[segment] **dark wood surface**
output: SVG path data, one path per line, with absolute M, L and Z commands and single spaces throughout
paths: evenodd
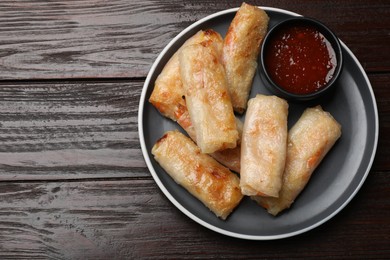
M 359 59 L 371 82 L 378 103 L 380 132 L 376 158 L 366 181 L 356 196 L 342 211 L 329 221 L 309 232 L 290 238 L 272 241 L 250 241 L 231 238 L 206 229 L 188 218 L 172 205 L 155 184 L 142 157 L 138 135 L 137 117 L 139 100 L 145 78 L 153 62 L 168 42 L 190 24 L 210 14 L 240 5 L 241 1 L 191 1 L 113 0 L 109 1 L 87 0 L 55 1 L 5 0 L 0 3 L 0 259 L 85 259 L 202 258 L 261 259 L 328 258 L 343 259 L 390 258 L 390 0 L 370 1 L 247 1 L 252 4 L 286 9 L 319 19 L 330 26 Z

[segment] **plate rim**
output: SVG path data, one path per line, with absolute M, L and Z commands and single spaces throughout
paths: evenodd
M 343 49 L 350 55 L 364 79 L 368 87 L 373 105 L 375 128 L 373 148 L 370 159 L 364 174 L 357 185 L 354 190 L 349 196 L 339 207 L 326 217 L 311 225 L 299 230 L 276 235 L 249 235 L 230 231 L 214 226 L 203 220 L 193 214 L 177 201 L 164 185 L 160 179 L 153 166 L 149 156 L 145 141 L 143 124 L 144 108 L 146 96 L 150 82 L 156 68 L 165 54 L 181 37 L 194 28 L 207 21 L 226 14 L 236 12 L 240 7 L 236 7 L 216 12 L 204 17 L 186 27 L 167 44 L 159 54 L 149 70 L 148 74 L 143 85 L 138 110 L 138 131 L 142 153 L 147 167 L 156 183 L 160 189 L 169 200 L 173 204 L 183 213 L 188 217 L 199 224 L 209 229 L 221 234 L 236 238 L 251 240 L 273 240 L 286 238 L 298 235 L 304 233 L 317 227 L 328 221 L 336 215 L 353 199 L 364 183 L 372 167 L 376 154 L 379 136 L 379 119 L 376 98 L 371 84 L 367 75 L 358 59 L 346 45 L 339 39 Z M 294 12 L 279 8 L 264 6 L 258 6 L 266 11 L 271 11 L 294 16 L 303 16 Z

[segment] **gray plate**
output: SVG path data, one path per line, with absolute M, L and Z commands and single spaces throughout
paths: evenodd
M 226 221 L 220 220 L 200 202 L 172 180 L 153 158 L 151 154 L 151 149 L 156 141 L 168 130 L 177 129 L 182 130 L 177 124 L 161 116 L 148 101 L 154 85 L 155 80 L 168 60 L 181 45 L 187 39 L 201 29 L 213 28 L 224 36 L 238 8 L 234 8 L 213 14 L 193 24 L 184 30 L 166 46 L 153 65 L 146 79 L 141 96 L 139 108 L 139 132 L 142 151 L 148 167 L 155 181 L 161 190 L 176 207 L 193 220 L 210 229 L 229 236 L 246 239 L 261 240 L 279 239 L 296 235 L 305 232 L 318 226 L 328 220 L 340 211 L 354 196 L 363 184 L 370 170 L 376 151 L 378 136 L 378 115 L 375 98 L 369 81 L 360 64 L 351 51 L 342 43 L 344 59 L 344 67 L 335 92 L 324 99 L 311 103 L 300 104 L 290 103 L 289 114 L 289 128 L 298 119 L 305 107 L 319 104 L 328 111 L 341 123 L 343 132 L 342 136 L 313 174 L 307 186 L 290 209 L 276 217 L 271 216 L 262 208 L 247 197 L 242 202 Z M 298 14 L 279 9 L 262 7 L 270 17 L 270 28 L 281 21 Z M 264 86 L 258 72 L 254 79 L 251 97 L 259 93 L 270 94 Z

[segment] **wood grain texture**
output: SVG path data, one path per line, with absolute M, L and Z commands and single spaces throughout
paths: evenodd
M 388 238 L 390 228 L 388 224 L 390 204 L 388 198 L 390 194 L 388 174 L 377 172 L 371 175 L 356 198 L 338 215 L 328 223 L 296 238 L 265 242 L 247 241 L 226 237 L 211 231 L 195 223 L 180 212 L 161 194 L 153 181 L 146 179 L 114 181 L 102 181 L 35 183 L 0 183 L 0 259 L 106 259 L 111 257 L 115 259 L 156 259 L 167 258 L 186 259 L 201 258 L 260 259 L 302 258 L 307 257 L 319 259 L 339 258 L 346 259 L 359 259 L 380 257 L 390 254 L 390 242 Z
M 141 176 L 149 175 L 145 165 L 139 145 L 137 116 L 140 94 L 143 82 L 116 81 L 80 82 L 36 82 L 32 84 L 20 83 L 0 83 L 0 180 L 37 179 L 61 179 Z
M 388 171 L 390 168 L 390 153 L 389 149 L 390 145 L 390 91 L 389 85 L 390 81 L 390 74 L 387 73 L 383 74 L 379 73 L 377 74 L 369 74 L 369 78 L 373 88 L 377 103 L 378 110 L 379 124 L 379 137 L 377 150 L 376 155 L 373 166 L 373 170 Z
M 143 0 L 81 1 L 77 0 L 67 1 L 44 1 L 6 0 L 0 2 L 0 79 L 84 78 L 145 77 L 152 63 L 165 46 L 181 31 L 192 23 L 208 15 L 226 9 L 240 6 L 242 1 L 163 1 Z M 286 9 L 321 20 L 332 28 L 357 56 L 367 71 L 390 71 L 390 37 L 388 33 L 388 24 L 390 24 L 390 3 L 384 0 L 373 3 L 364 1 L 317 1 L 250 1 L 252 4 Z

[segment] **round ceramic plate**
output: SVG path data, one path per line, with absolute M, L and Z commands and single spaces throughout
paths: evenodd
M 335 91 L 332 96 L 310 103 L 297 104 L 289 103 L 289 128 L 297 120 L 306 107 L 319 104 L 325 110 L 330 112 L 342 126 L 342 136 L 315 171 L 306 187 L 296 200 L 292 207 L 274 218 L 249 198 L 245 198 L 232 214 L 224 221 L 218 218 L 199 201 L 178 185 L 173 180 L 159 165 L 152 156 L 151 150 L 156 141 L 168 130 L 177 129 L 182 130 L 176 123 L 162 116 L 148 101 L 154 86 L 154 82 L 168 60 L 183 43 L 187 39 L 200 30 L 211 28 L 217 31 L 224 37 L 238 7 L 213 14 L 194 23 L 184 30 L 167 45 L 154 63 L 146 79 L 141 96 L 139 108 L 139 134 L 142 151 L 147 165 L 156 183 L 169 200 L 180 210 L 189 217 L 200 224 L 212 230 L 229 236 L 246 239 L 261 240 L 279 239 L 296 235 L 312 229 L 327 221 L 344 208 L 361 187 L 369 172 L 375 155 L 378 137 L 378 116 L 375 98 L 369 81 L 360 64 L 351 51 L 342 43 L 344 59 L 344 66 Z M 298 14 L 279 9 L 263 7 L 270 18 L 269 29 L 277 23 Z M 256 72 L 250 97 L 260 93 L 270 95 L 262 82 L 260 72 Z

